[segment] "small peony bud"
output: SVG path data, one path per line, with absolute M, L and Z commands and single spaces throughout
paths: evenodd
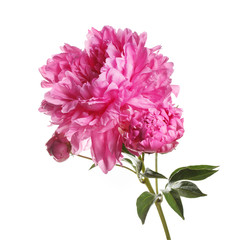
M 62 133 L 58 134 L 56 131 L 53 136 L 46 144 L 47 148 L 47 152 L 48 151 L 51 157 L 52 155 L 57 162 L 62 162 L 69 158 L 70 150 L 71 152 L 71 147 L 70 143 L 67 139 Z

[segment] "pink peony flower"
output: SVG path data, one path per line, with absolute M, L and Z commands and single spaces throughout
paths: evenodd
M 122 133 L 124 145 L 133 153 L 136 154 L 136 152 L 140 153 L 144 152 L 149 153 L 166 153 L 172 151 L 178 144 L 177 140 L 182 137 L 184 132 L 183 125 L 183 119 L 181 119 L 181 109 L 169 107 L 168 109 L 160 108 L 159 110 L 154 108 L 144 111 L 135 111 L 128 116 L 124 115 L 122 117 L 122 123 L 120 126 L 120 130 Z
M 65 136 L 71 144 L 73 154 L 78 154 L 82 151 L 90 148 L 94 162 L 106 173 L 113 168 L 116 163 L 120 163 L 122 157 L 121 153 L 123 140 L 124 139 L 119 131 L 121 122 L 120 119 L 124 111 L 131 108 L 134 112 L 145 113 L 148 109 L 161 108 L 167 109 L 172 106 L 171 97 L 172 92 L 177 95 L 178 91 L 178 87 L 171 85 L 170 77 L 173 71 L 173 64 L 168 62 L 168 58 L 158 53 L 160 46 L 153 48 L 149 48 L 145 47 L 146 37 L 146 33 L 138 34 L 128 29 L 115 31 L 112 27 L 105 26 L 100 32 L 93 28 L 88 32 L 85 51 L 67 44 L 62 48 L 63 52 L 52 57 L 45 66 L 41 67 L 40 71 L 45 80 L 42 81 L 42 87 L 47 87 L 52 88 L 46 94 L 39 110 L 51 116 L 51 120 L 52 124 L 59 125 L 57 131 Z
M 59 162 L 65 161 L 65 160 L 69 158 L 69 154 L 71 150 L 71 146 L 69 142 L 63 134 L 59 134 L 56 132 L 55 132 L 52 138 L 46 143 L 47 149 L 48 153 L 49 151 L 50 156 L 53 156 L 56 161 Z

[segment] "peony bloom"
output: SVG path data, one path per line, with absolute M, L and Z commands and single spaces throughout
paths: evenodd
M 125 145 L 132 153 L 136 154 L 136 152 L 143 153 L 141 152 L 152 153 L 166 153 L 172 151 L 178 144 L 177 140 L 181 138 L 184 132 L 183 125 L 183 119 L 181 119 L 181 110 L 177 108 L 170 108 L 166 109 L 162 108 L 158 109 L 152 108 L 143 112 L 136 111 L 132 114 L 126 120 L 126 115 L 122 117 L 122 124 L 120 128 L 123 137 L 123 141 Z
M 160 107 L 167 109 L 172 106 L 171 97 L 171 93 L 177 94 L 178 90 L 176 86 L 171 85 L 171 75 L 173 71 L 173 64 L 168 62 L 168 58 L 159 53 L 160 47 L 148 48 L 144 46 L 147 38 L 146 33 L 138 34 L 127 29 L 117 31 L 109 26 L 105 26 L 100 32 L 93 28 L 88 33 L 84 51 L 67 44 L 62 48 L 63 52 L 54 56 L 46 62 L 48 63 L 39 69 L 45 80 L 42 81 L 42 87 L 51 89 L 46 94 L 39 110 L 51 116 L 51 120 L 52 124 L 59 125 L 57 131 L 65 136 L 71 144 L 73 154 L 78 154 L 84 150 L 90 149 L 92 154 L 93 161 L 106 173 L 113 168 L 116 163 L 121 163 L 121 158 L 122 144 L 125 140 L 120 129 L 122 115 L 126 109 L 132 109 L 132 113 L 138 112 L 143 115 L 149 109 L 157 109 Z
M 53 136 L 46 144 L 47 148 L 47 152 L 48 151 L 51 157 L 52 155 L 57 162 L 62 162 L 69 158 L 69 155 L 71 150 L 71 146 L 69 142 L 63 134 L 58 134 L 56 131 Z

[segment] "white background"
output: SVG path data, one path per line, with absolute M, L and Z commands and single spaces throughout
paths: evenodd
M 144 31 L 148 33 L 147 47 L 152 47 L 161 43 L 163 54 L 167 55 L 174 64 L 173 83 L 181 86 L 180 96 L 175 101 L 184 109 L 185 127 L 186 131 L 176 151 L 160 157 L 158 170 L 166 176 L 177 167 L 188 165 L 201 164 L 220 165 L 220 171 L 208 179 L 197 184 L 207 197 L 195 199 L 183 199 L 186 220 L 184 221 L 163 201 L 163 208 L 173 240 L 232 239 L 240 239 L 239 228 L 239 182 L 240 161 L 239 152 L 240 135 L 239 98 L 240 45 L 239 28 L 240 19 L 238 1 L 186 1 L 182 0 L 170 1 L 133 1 L 129 0 L 115 1 L 83 1 L 79 0 L 57 1 L 46 0 L 36 1 L 2 1 L 0 5 L 1 42 L 0 47 L 0 79 L 1 140 L 0 171 L 0 239 L 5 240 L 23 239 L 28 240 L 126 239 L 164 239 L 164 233 L 155 207 L 151 209 L 143 226 L 138 218 L 135 205 L 136 199 L 147 188 L 140 184 L 134 175 L 117 167 L 105 176 L 98 168 L 88 172 L 91 163 L 87 160 L 74 157 L 60 164 L 54 161 L 45 150 L 45 144 L 54 131 L 55 127 L 48 127 L 49 117 L 37 112 L 45 91 L 40 88 L 41 76 L 38 70 L 50 56 L 61 51 L 59 47 L 66 43 L 83 48 L 88 28 L 94 27 L 99 30 L 105 25 L 111 25 L 115 28 L 129 28 L 140 33 Z M 149 159 L 147 165 L 153 167 L 153 160 Z

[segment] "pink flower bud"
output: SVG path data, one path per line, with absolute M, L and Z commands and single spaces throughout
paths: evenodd
M 48 153 L 49 151 L 50 156 L 53 156 L 56 161 L 59 162 L 65 161 L 65 160 L 69 158 L 69 154 L 71 150 L 71 146 L 69 142 L 66 137 L 62 133 L 58 134 L 59 133 L 55 132 L 52 138 L 46 143 L 47 149 Z

